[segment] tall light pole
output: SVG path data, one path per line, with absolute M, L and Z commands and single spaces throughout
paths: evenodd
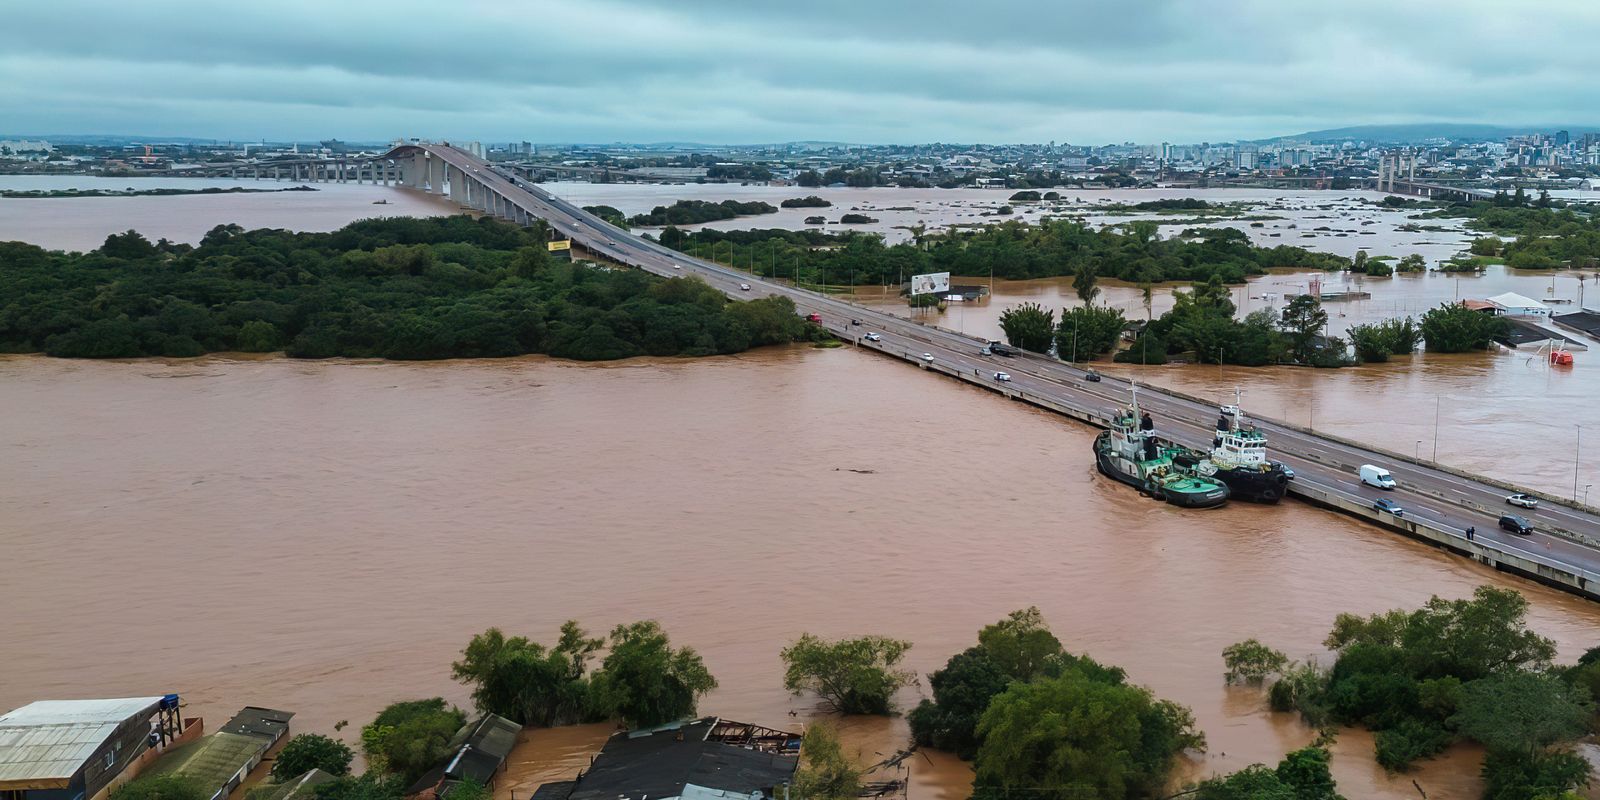
M 1442 396 L 1436 394 L 1436 410 L 1433 440 L 1433 450 L 1432 461 L 1437 465 L 1437 452 L 1439 433 L 1440 408 Z
M 1579 462 L 1581 455 L 1581 424 L 1578 424 L 1575 445 L 1574 474 L 1574 482 L 1573 499 L 1575 503 L 1578 498 Z
M 1420 440 L 1416 440 L 1414 450 L 1414 463 L 1420 463 L 1420 445 L 1422 440 L 1418 439 Z

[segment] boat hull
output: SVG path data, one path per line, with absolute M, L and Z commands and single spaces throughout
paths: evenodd
M 1198 509 L 1220 506 L 1226 503 L 1230 496 L 1230 491 L 1225 484 L 1218 482 L 1216 488 L 1221 491 L 1167 491 L 1159 487 L 1153 487 L 1141 476 L 1126 471 L 1118 460 L 1112 457 L 1103 444 L 1103 438 L 1097 438 L 1095 448 L 1096 467 L 1101 474 L 1128 485 L 1178 507 Z M 1101 437 L 1109 435 L 1102 433 Z
M 1271 504 L 1279 502 L 1287 493 L 1288 479 L 1285 473 L 1279 469 L 1266 470 L 1218 469 L 1213 477 L 1225 484 L 1229 489 L 1232 498 L 1249 502 Z

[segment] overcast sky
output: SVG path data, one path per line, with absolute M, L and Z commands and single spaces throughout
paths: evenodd
M 0 15 L 0 134 L 90 133 L 224 138 L 383 140 L 403 136 L 547 142 L 678 141 L 733 143 L 817 140 L 860 142 L 1188 142 L 1262 137 L 1354 124 L 1436 121 L 1502 124 L 1585 123 L 1600 120 L 1600 84 L 1591 71 L 1600 23 L 1600 1 L 1506 3 L 1501 0 L 1033 0 L 572 0 L 568 2 L 465 0 L 260 0 L 249 2 L 51 0 L 9 3 Z

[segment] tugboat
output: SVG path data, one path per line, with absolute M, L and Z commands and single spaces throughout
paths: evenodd
M 1238 402 L 1237 389 L 1235 405 L 1221 406 L 1208 463 L 1200 465 L 1200 473 L 1212 476 L 1226 484 L 1234 498 L 1257 503 L 1277 503 L 1286 493 L 1290 478 L 1283 466 L 1268 459 L 1266 450 L 1267 438 L 1255 425 L 1247 424 Z
M 1205 477 L 1180 462 L 1194 464 L 1202 459 L 1192 451 L 1155 436 L 1153 421 L 1149 414 L 1140 412 L 1135 391 L 1134 403 L 1127 409 L 1119 411 L 1110 429 L 1099 434 L 1095 441 L 1096 465 L 1102 474 L 1132 486 L 1151 497 L 1183 508 L 1209 508 L 1223 505 L 1230 496 L 1228 485 Z

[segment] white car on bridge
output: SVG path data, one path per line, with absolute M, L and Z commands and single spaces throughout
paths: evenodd
M 882 337 L 881 334 L 874 332 L 870 332 L 865 335 L 865 339 L 869 341 L 877 342 L 881 341 Z
M 1516 493 L 1506 497 L 1506 503 L 1526 509 L 1533 509 L 1537 507 L 1538 503 L 1538 499 L 1532 496 L 1522 493 Z

